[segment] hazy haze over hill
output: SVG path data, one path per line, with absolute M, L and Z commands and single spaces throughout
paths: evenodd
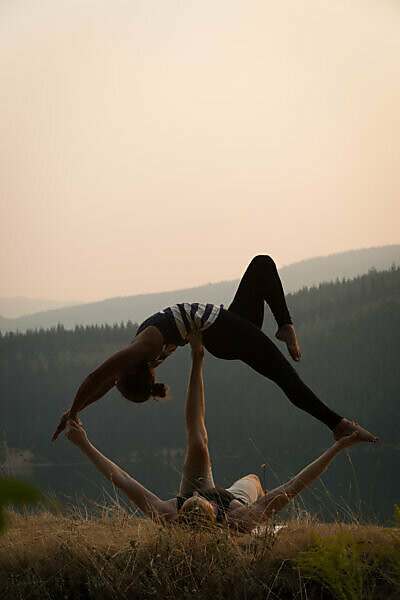
M 16 318 L 20 316 L 61 308 L 68 306 L 71 306 L 82 303 L 77 301 L 61 301 L 38 298 L 16 297 L 10 298 L 0 298 L 0 315 L 7 318 Z
M 16 330 L 23 331 L 42 327 L 47 328 L 62 324 L 69 329 L 76 325 L 107 324 L 130 321 L 139 323 L 151 314 L 175 302 L 186 301 L 212 302 L 218 304 L 228 304 L 232 298 L 239 280 L 234 280 L 208 284 L 197 287 L 165 292 L 107 299 L 99 302 L 82 304 L 61 309 L 42 312 L 13 319 L 0 318 L 0 328 L 2 332 Z M 331 281 L 337 278 L 351 278 L 364 273 L 373 268 L 380 270 L 389 268 L 393 263 L 400 265 L 400 244 L 375 248 L 356 250 L 306 260 L 281 268 L 280 273 L 286 293 L 294 292 L 306 286 L 310 287 L 325 281 Z

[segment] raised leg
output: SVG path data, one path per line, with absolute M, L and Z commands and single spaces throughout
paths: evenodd
M 230 311 L 223 311 L 214 325 L 204 332 L 203 337 L 205 347 L 216 357 L 227 359 L 240 359 L 259 373 L 272 380 L 282 389 L 293 404 L 327 425 L 332 431 L 343 418 L 330 409 L 306 386 L 297 373 L 271 340 L 255 326 Z
M 192 352 L 192 364 L 185 408 L 185 418 L 187 441 L 187 450 L 184 465 L 180 490 L 181 494 L 188 493 L 194 490 L 200 490 L 215 487 L 212 475 L 208 444 L 207 430 L 205 424 L 205 412 L 204 389 L 202 373 L 202 366 L 204 353 L 200 337 L 192 336 L 195 338 L 191 340 Z
M 323 403 L 301 379 L 295 370 L 270 339 L 252 324 L 229 311 L 223 311 L 214 325 L 204 332 L 203 337 L 205 347 L 216 357 L 230 360 L 238 359 L 243 361 L 259 373 L 272 380 L 281 388 L 292 403 L 299 408 L 307 412 L 325 424 L 333 431 L 335 439 L 339 439 L 357 431 L 362 441 L 376 442 L 377 438 L 359 425 L 340 416 Z
M 241 280 L 234 298 L 228 310 L 253 323 L 256 327 L 261 328 L 263 322 L 264 312 L 264 302 L 267 302 L 274 316 L 278 326 L 292 323 L 289 311 L 286 302 L 282 285 L 275 263 L 272 258 L 266 255 L 259 255 L 252 259 Z
M 276 336 L 279 340 L 285 342 L 292 358 L 296 361 L 300 360 L 301 354 L 291 317 L 288 309 L 281 281 L 275 263 L 272 258 L 266 255 L 257 255 L 249 264 L 240 282 L 234 298 L 228 310 L 247 320 L 260 329 L 263 324 L 265 301 L 270 308 L 278 325 Z

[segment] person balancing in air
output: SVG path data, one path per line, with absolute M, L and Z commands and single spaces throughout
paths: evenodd
M 202 331 L 204 347 L 217 358 L 243 361 L 259 373 L 275 382 L 295 406 L 307 412 L 330 428 L 336 440 L 357 432 L 361 441 L 376 442 L 377 438 L 359 425 L 336 413 L 323 403 L 301 379 L 295 370 L 275 345 L 261 330 L 266 302 L 271 310 L 278 325 L 276 338 L 285 343 L 292 359 L 297 362 L 301 355 L 294 328 L 275 263 L 269 256 L 259 255 L 251 261 L 240 282 L 234 298 L 228 309 L 213 304 L 187 303 L 175 304 L 151 316 L 139 326 L 136 336 L 130 345 L 110 357 L 84 379 L 78 390 L 70 410 L 63 414 L 53 437 L 54 441 L 70 419 L 78 421 L 77 413 L 100 398 L 115 385 L 124 397 L 134 402 L 143 402 L 152 397 L 165 397 L 167 392 L 165 384 L 155 382 L 155 368 L 178 347 L 188 343 L 188 335 Z
M 99 452 L 88 439 L 85 431 L 76 421 L 69 419 L 66 425 L 66 437 L 84 453 L 101 473 L 118 488 L 122 490 L 135 505 L 150 518 L 163 524 L 176 520 L 193 526 L 201 522 L 220 522 L 234 527 L 243 532 L 250 531 L 255 527 L 266 522 L 289 503 L 294 497 L 320 477 L 338 454 L 351 446 L 361 442 L 361 435 L 356 431 L 342 437 L 331 445 L 325 452 L 286 483 L 271 490 L 263 490 L 258 477 L 251 473 L 236 481 L 227 489 L 215 487 L 209 455 L 207 432 L 204 419 L 205 409 L 202 367 L 204 354 L 200 334 L 189 335 L 192 352 L 192 363 L 185 408 L 187 447 L 179 492 L 176 497 L 164 501 L 143 486 L 127 473 Z

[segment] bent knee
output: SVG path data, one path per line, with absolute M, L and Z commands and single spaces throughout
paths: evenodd
M 271 256 L 267 255 L 256 255 L 252 260 L 250 264 L 252 266 L 258 268 L 264 268 L 266 267 L 275 269 L 276 267 L 275 263 Z
M 256 474 L 249 474 L 245 477 L 254 483 L 256 487 L 257 491 L 257 499 L 264 495 L 264 492 L 263 487 L 259 478 Z
M 250 479 L 251 479 L 255 481 L 255 482 L 260 484 L 261 486 L 259 477 L 255 474 L 249 474 L 244 477 Z

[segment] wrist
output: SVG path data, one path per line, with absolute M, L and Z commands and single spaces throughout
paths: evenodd
M 76 445 L 83 451 L 87 450 L 90 444 L 89 445 L 89 440 L 86 438 L 82 439 L 81 439 L 76 442 Z
M 346 447 L 341 440 L 337 440 L 332 446 L 331 449 L 334 455 L 338 454 L 340 452 Z

